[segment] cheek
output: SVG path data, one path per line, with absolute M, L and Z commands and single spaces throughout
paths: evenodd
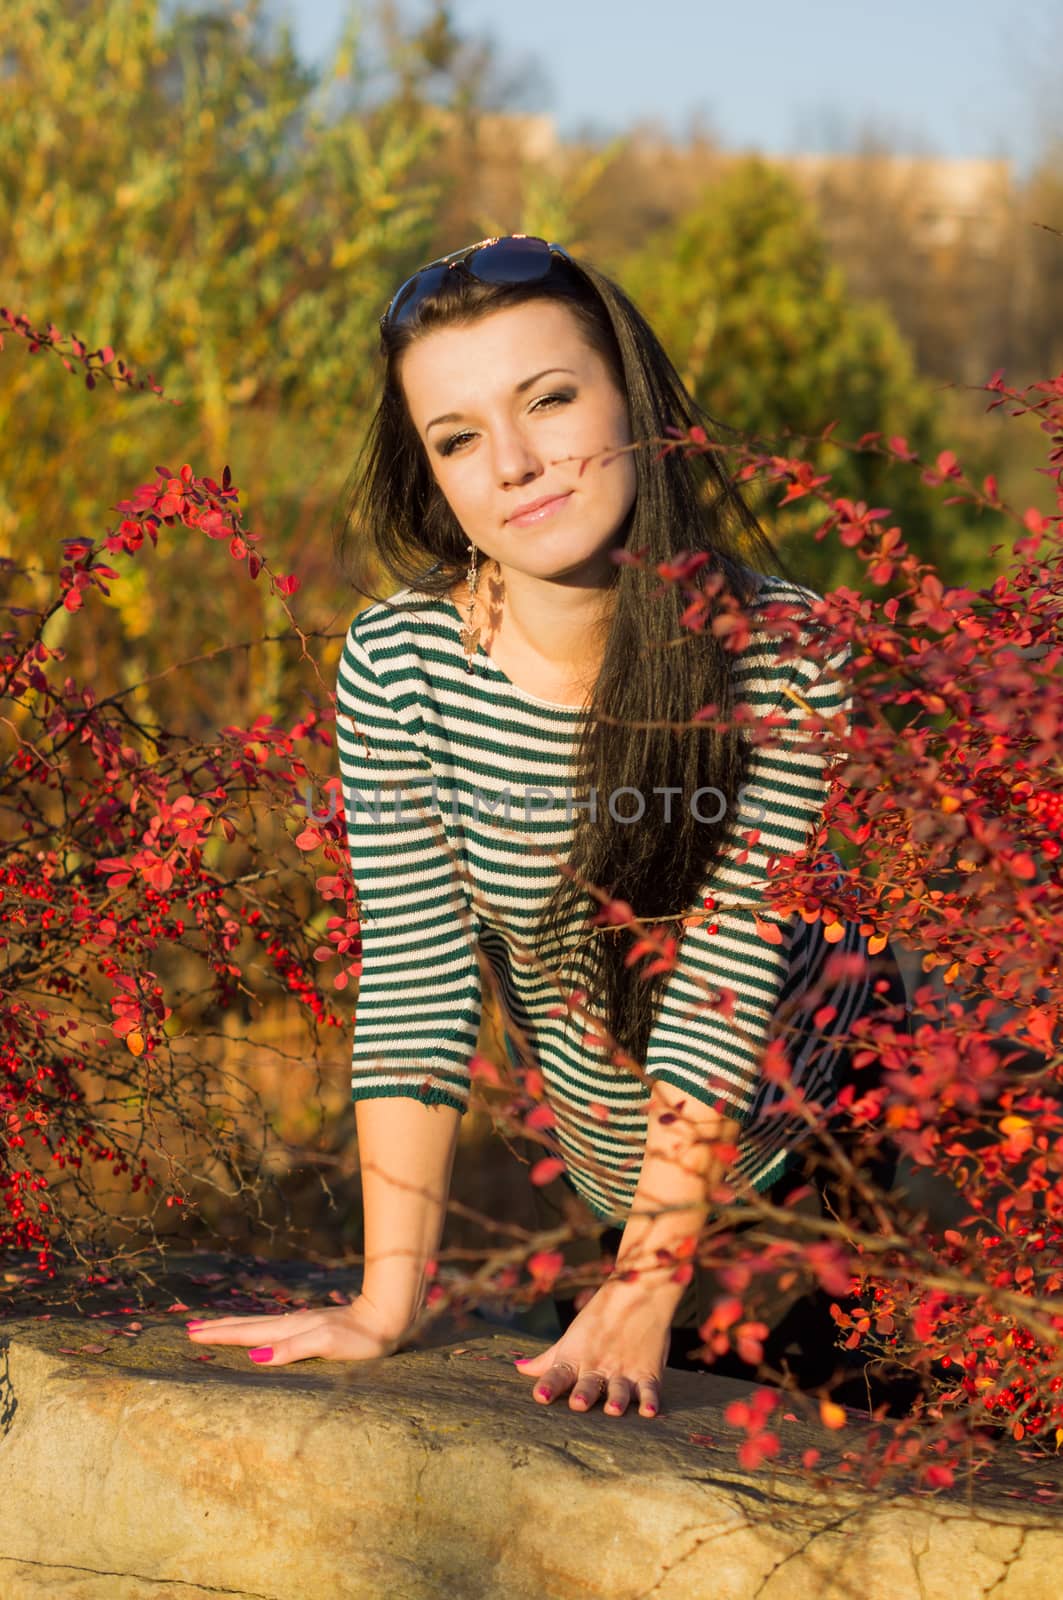
M 432 467 L 438 489 L 453 507 L 468 501 L 468 488 L 463 483 L 461 474 L 448 467 L 447 463 L 442 461 Z
M 437 483 L 453 514 L 466 527 L 471 528 L 480 524 L 485 517 L 490 517 L 490 486 L 484 484 L 480 475 L 474 472 L 455 470 L 449 472 L 445 470 L 437 474 Z
M 632 451 L 628 450 L 612 460 L 607 469 L 608 473 L 615 477 L 616 488 L 612 491 L 620 499 L 633 498 L 637 484 L 636 459 Z M 613 407 L 608 419 L 607 436 L 617 448 L 632 444 L 632 435 L 626 406 L 621 403 Z

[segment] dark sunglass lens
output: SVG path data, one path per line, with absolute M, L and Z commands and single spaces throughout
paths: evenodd
M 392 303 L 387 319 L 391 324 L 401 317 L 409 316 L 422 301 L 436 293 L 450 270 L 445 263 L 436 263 L 422 269 L 401 286 Z
M 467 263 L 468 270 L 481 281 L 502 284 L 514 284 L 544 277 L 549 272 L 552 259 L 547 242 L 538 238 L 519 238 L 507 237 L 477 250 Z

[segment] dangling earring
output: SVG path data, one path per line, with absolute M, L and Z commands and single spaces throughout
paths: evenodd
M 461 642 L 466 654 L 466 672 L 470 674 L 474 672 L 473 658 L 480 635 L 480 627 L 473 629 L 472 625 L 473 613 L 473 600 L 475 593 L 477 578 L 477 548 L 470 542 L 470 563 L 467 574 L 469 594 L 468 623 L 461 631 Z

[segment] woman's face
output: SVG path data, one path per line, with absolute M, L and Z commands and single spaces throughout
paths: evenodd
M 589 461 L 581 477 L 582 461 L 631 442 L 626 401 L 601 356 L 586 342 L 580 325 L 563 303 L 537 299 L 488 314 L 472 323 L 435 329 L 407 348 L 401 359 L 400 378 L 408 408 L 440 488 L 464 532 L 477 549 L 502 567 L 544 580 L 561 579 L 605 586 L 614 570 L 607 554 L 634 501 L 637 481 L 632 453 Z M 535 502 L 553 500 L 536 511 Z

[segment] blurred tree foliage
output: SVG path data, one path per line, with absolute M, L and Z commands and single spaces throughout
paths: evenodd
M 787 174 L 756 157 L 731 165 L 678 222 L 658 230 L 623 263 L 623 281 L 657 330 L 692 393 L 725 428 L 754 434 L 779 455 L 805 452 L 790 436 L 818 434 L 833 420 L 839 437 L 853 442 L 868 432 L 903 436 L 917 453 L 931 461 L 948 441 L 939 438 L 936 393 L 918 373 L 910 347 L 881 303 L 860 301 L 849 293 L 843 272 L 832 263 L 812 206 Z M 973 525 L 969 541 L 957 535 L 958 517 L 911 469 L 872 452 L 856 454 L 826 443 L 807 452 L 819 469 L 832 473 L 831 490 L 872 506 L 890 507 L 913 549 L 936 562 L 949 582 L 985 581 L 984 538 Z M 818 503 L 810 497 L 777 511 L 778 485 L 753 504 L 796 568 L 813 587 L 863 583 L 864 565 L 839 550 L 835 539 L 816 544 L 810 530 L 823 521 Z
M 161 0 L 39 0 L 30 8 L 0 7 L 0 224 L 8 244 L 0 302 L 118 353 L 164 385 L 165 401 L 146 393 L 90 394 L 55 360 L 12 341 L 0 360 L 0 549 L 33 566 L 58 567 L 60 537 L 101 536 L 118 520 L 113 508 L 162 463 L 218 476 L 228 462 L 268 555 L 301 578 L 300 617 L 307 632 L 342 630 L 354 606 L 332 565 L 330 526 L 378 385 L 377 319 L 396 283 L 432 254 L 491 232 L 521 228 L 563 239 L 617 275 L 644 308 L 710 412 L 738 429 L 816 431 L 833 418 L 846 439 L 871 429 L 904 434 L 921 453 L 934 452 L 933 402 L 886 310 L 848 296 L 811 216 L 783 175 L 757 163 L 728 172 L 646 248 L 599 249 L 594 205 L 622 164 L 623 140 L 554 165 L 536 159 L 496 112 L 512 92 L 489 48 L 462 37 L 441 0 L 415 26 L 393 0 L 381 0 L 368 18 L 352 10 L 330 61 L 314 71 L 299 63 L 286 28 L 266 23 L 262 0 L 168 13 Z M 226 581 L 226 550 L 165 531 L 159 550 L 121 568 L 109 599 L 114 625 L 94 632 L 77 622 L 78 649 L 91 652 L 89 674 L 110 685 L 140 684 L 132 709 L 186 728 L 291 713 L 306 684 L 300 642 L 269 652 L 256 643 L 284 619 L 261 585 Z M 938 502 L 913 472 L 827 448 L 821 456 L 842 492 L 895 508 L 913 545 L 938 559 L 949 581 L 986 571 L 976 517 L 968 547 L 952 513 L 945 546 Z M 819 587 L 856 578 L 833 547 L 805 537 L 816 507 L 800 501 L 777 519 L 796 565 Z M 174 703 L 167 668 L 213 648 Z M 65 612 L 49 625 L 52 645 L 73 625 Z
M 374 80 L 359 23 L 348 23 L 329 69 L 320 77 L 299 65 L 287 33 L 265 30 L 259 0 L 238 11 L 163 16 L 158 0 L 39 0 L 32 8 L 0 7 L 4 110 L 0 125 L 0 200 L 7 250 L 2 303 L 120 354 L 157 378 L 179 410 L 149 394 L 88 395 L 57 362 L 13 346 L 0 360 L 0 432 L 7 442 L 0 494 L 0 544 L 16 557 L 58 565 L 58 538 L 76 533 L 99 537 L 118 519 L 110 508 L 163 463 L 218 475 L 226 461 L 249 497 L 269 555 L 297 548 L 303 585 L 320 576 L 338 603 L 326 524 L 341 480 L 356 452 L 376 377 L 377 318 L 395 282 L 426 249 L 441 188 L 422 174 L 441 132 L 432 97 L 451 71 L 445 98 L 458 101 L 474 87 L 460 78 L 469 65 L 447 45 L 443 7 L 419 33 L 383 28 L 385 59 Z M 258 589 L 224 582 L 224 547 L 161 549 L 114 584 L 111 601 L 122 623 L 94 643 L 109 682 L 129 683 L 210 642 L 253 641 L 266 623 Z M 257 682 L 246 657 L 203 682 L 203 715 L 253 695 L 259 712 L 277 710 L 279 684 Z M 56 618 L 52 644 L 70 618 Z

